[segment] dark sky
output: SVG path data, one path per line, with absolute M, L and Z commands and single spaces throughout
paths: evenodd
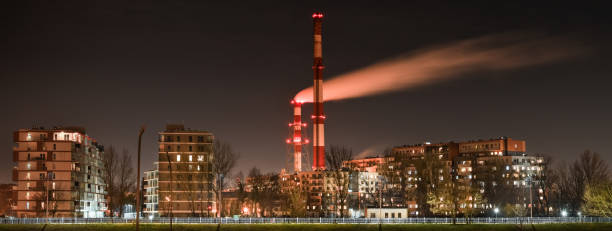
M 384 95 L 326 103 L 326 144 L 348 145 L 357 153 L 367 150 L 379 151 L 389 146 L 424 142 L 455 141 L 506 136 L 527 140 L 528 153 L 546 153 L 569 161 L 585 149 L 596 150 L 612 162 L 612 91 L 611 18 L 607 7 L 576 2 L 566 5 L 561 1 L 553 4 L 526 2 L 439 2 L 417 3 L 382 1 L 293 1 L 243 3 L 238 1 L 76 1 L 14 1 L 4 1 L 0 14 L 0 57 L 1 97 L 0 150 L 4 150 L 0 182 L 10 181 L 12 131 L 33 126 L 77 125 L 86 127 L 90 135 L 106 146 L 113 145 L 135 154 L 139 125 L 145 124 L 143 169 L 150 169 L 157 154 L 156 136 L 167 122 L 184 122 L 187 127 L 212 131 L 218 138 L 228 142 L 242 155 L 237 168 L 244 171 L 255 165 L 266 171 L 276 171 L 286 166 L 288 127 L 292 112 L 288 102 L 296 93 L 312 83 L 312 24 L 310 15 L 316 8 L 325 12 L 324 31 L 325 78 L 351 71 L 387 58 L 426 47 L 492 34 L 513 31 L 531 31 L 576 39 L 592 51 L 588 55 L 560 62 L 513 70 L 470 73 L 460 78 Z M 307 105 L 305 115 L 309 115 L 311 105 Z

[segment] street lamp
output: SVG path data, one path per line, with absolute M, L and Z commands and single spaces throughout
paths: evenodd
M 499 208 L 494 208 L 494 212 L 496 216 L 496 220 L 497 220 L 497 216 L 499 212 Z
M 564 210 L 562 211 L 561 212 L 562 217 L 566 217 L 567 215 L 567 211 Z

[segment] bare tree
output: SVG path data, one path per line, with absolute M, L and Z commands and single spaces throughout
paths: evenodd
M 116 195 L 116 179 L 118 171 L 119 163 L 119 158 L 118 154 L 112 144 L 106 151 L 103 160 L 105 175 L 104 173 L 104 178 L 108 195 L 107 194 L 108 202 L 107 204 L 110 211 L 110 216 L 113 218 L 114 212 L 117 208 L 118 203 L 115 201 Z
M 571 164 L 563 162 L 557 168 L 555 176 L 558 177 L 557 188 L 557 203 L 560 208 L 568 209 L 572 212 L 576 212 L 581 208 L 584 203 L 584 194 L 588 185 L 596 185 L 606 181 L 609 176 L 609 171 L 608 164 L 603 160 L 601 158 L 599 154 L 586 150 Z
M 257 167 L 253 167 L 249 172 L 248 176 L 248 180 L 247 184 L 251 185 L 251 189 L 248 195 L 248 199 L 252 202 L 252 207 L 251 205 L 252 210 L 251 214 L 255 215 L 259 214 L 257 212 L 257 205 L 260 204 L 263 192 L 264 185 L 265 183 L 263 179 L 263 176 L 261 172 Z
M 589 150 L 585 150 L 579 157 L 574 164 L 575 171 L 580 171 L 585 183 L 590 185 L 591 184 L 596 184 L 604 182 L 608 180 L 609 174 L 609 168 L 607 162 L 601 158 L 600 154 L 593 152 Z
M 213 172 L 216 178 L 215 183 L 213 189 L 216 193 L 219 216 L 222 216 L 222 192 L 225 184 L 224 177 L 228 175 L 235 166 L 239 156 L 237 153 L 232 150 L 231 146 L 227 143 L 222 142 L 216 139 L 212 147 L 213 151 L 213 157 L 212 161 Z
M 120 204 L 119 207 L 120 215 L 123 215 L 123 209 L 125 204 L 129 204 L 130 202 L 129 198 L 129 194 L 134 191 L 135 177 L 133 177 L 134 171 L 132 160 L 132 158 L 129 153 L 125 148 L 122 153 L 121 160 L 119 164 L 118 174 L 117 190 L 117 200 Z
M 330 170 L 329 175 L 333 182 L 333 185 L 331 189 L 332 197 L 334 208 L 334 213 L 338 212 L 340 213 L 340 217 L 344 217 L 345 213 L 345 207 L 347 203 L 349 192 L 348 194 L 349 184 L 349 178 L 351 174 L 351 168 L 347 168 L 343 169 L 343 164 L 345 161 L 349 161 L 353 159 L 353 154 L 352 150 L 343 146 L 342 147 L 334 145 L 331 145 L 328 151 L 325 156 L 328 168 Z

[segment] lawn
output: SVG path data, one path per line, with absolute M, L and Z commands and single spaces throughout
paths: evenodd
M 220 230 L 235 231 L 261 231 L 283 230 L 291 231 L 340 230 L 377 231 L 379 225 L 326 224 L 247 224 L 237 225 L 227 224 L 221 226 Z M 504 231 L 502 230 L 515 231 L 520 230 L 518 225 L 492 224 L 455 225 L 443 224 L 389 224 L 387 225 L 382 225 L 382 229 L 390 231 L 409 230 L 427 231 L 432 230 L 474 231 L 489 230 Z M 75 225 L 67 224 L 61 225 L 55 224 L 44 227 L 45 231 L 69 230 L 90 231 L 113 231 L 134 230 L 136 226 L 129 224 L 79 224 Z M 524 230 L 545 231 L 586 230 L 612 230 L 612 223 L 601 223 L 597 224 L 562 224 L 526 225 Z M 173 231 L 209 230 L 212 231 L 217 231 L 217 225 L 207 224 L 178 224 L 173 226 Z M 17 231 L 26 230 L 43 230 L 43 225 L 9 225 L 1 224 L 0 231 L 5 230 Z M 170 229 L 168 224 L 142 224 L 140 231 L 165 231 Z

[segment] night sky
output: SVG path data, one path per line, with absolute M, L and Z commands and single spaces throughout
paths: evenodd
M 414 50 L 497 33 L 525 31 L 570 38 L 590 49 L 588 54 L 558 62 L 511 70 L 474 72 L 446 81 L 383 95 L 326 103 L 326 144 L 346 145 L 362 156 L 382 151 L 385 147 L 425 142 L 457 141 L 505 136 L 526 140 L 529 153 L 545 153 L 568 161 L 587 148 L 600 153 L 612 162 L 612 92 L 609 88 L 612 84 L 612 31 L 609 8 L 577 2 L 566 5 L 561 1 L 553 4 L 526 2 L 440 2 L 423 4 L 383 1 L 327 1 L 273 2 L 257 1 L 247 4 L 237 1 L 91 1 L 14 1 L 4 1 L 0 13 L 0 59 L 1 95 L 0 150 L 4 150 L 0 182 L 9 182 L 12 156 L 12 131 L 37 126 L 73 125 L 86 127 L 89 134 L 104 145 L 127 149 L 135 156 L 138 130 L 142 123 L 147 125 L 143 146 L 143 170 L 150 169 L 157 155 L 157 132 L 163 130 L 166 123 L 184 123 L 186 127 L 211 131 L 220 139 L 229 143 L 242 155 L 235 172 L 257 166 L 264 171 L 277 171 L 285 167 L 288 148 L 284 141 L 289 135 L 287 124 L 293 117 L 289 101 L 296 93 L 312 84 L 312 12 L 319 9 L 325 13 L 323 32 L 325 78 L 329 78 Z M 312 105 L 305 105 L 304 119 L 308 121 Z

